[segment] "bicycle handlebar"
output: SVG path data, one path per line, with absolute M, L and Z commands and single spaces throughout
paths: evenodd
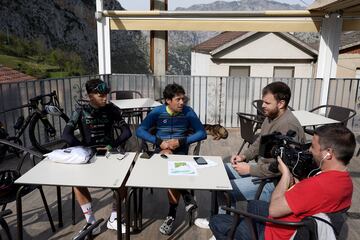
M 37 96 L 33 98 L 29 99 L 29 101 L 37 101 L 42 100 L 42 98 L 49 96 L 49 97 L 56 96 L 56 91 L 54 91 L 48 94 L 45 94 Z
M 55 90 L 48 94 L 45 94 L 34 97 L 30 99 L 29 98 L 29 103 L 18 107 L 11 108 L 1 112 L 0 113 L 1 114 L 11 111 L 19 109 L 28 107 L 32 107 L 36 108 L 37 106 L 37 102 L 40 101 L 42 105 L 46 105 L 50 103 L 54 103 L 53 102 L 52 98 L 48 103 L 44 103 L 43 100 L 44 97 L 55 97 L 55 104 L 58 105 L 58 100 L 56 96 L 57 96 L 56 92 Z M 36 102 L 36 104 L 33 103 Z

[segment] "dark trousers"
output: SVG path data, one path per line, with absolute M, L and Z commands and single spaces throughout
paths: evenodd
M 231 229 L 232 224 L 234 217 L 230 215 L 226 214 L 219 214 L 211 217 L 209 224 L 210 228 L 214 235 L 217 240 L 223 240 L 227 239 L 227 235 Z M 268 216 L 269 203 L 264 201 L 256 200 L 248 201 L 247 212 L 266 217 Z M 235 231 L 234 239 L 239 240 L 248 240 L 252 239 L 251 234 L 250 227 L 246 221 L 242 217 Z M 258 222 L 256 225 L 256 230 L 260 239 L 264 239 L 265 224 Z

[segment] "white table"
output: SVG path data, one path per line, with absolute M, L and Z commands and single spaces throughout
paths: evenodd
M 60 186 L 73 186 L 82 187 L 105 188 L 112 189 L 117 199 L 117 208 L 118 216 L 121 216 L 121 205 L 120 198 L 117 191 L 120 188 L 127 176 L 130 168 L 135 158 L 136 153 L 130 153 L 122 160 L 117 160 L 118 154 L 111 154 L 109 158 L 103 157 L 94 157 L 88 164 L 64 164 L 52 162 L 53 161 L 43 160 L 15 181 L 16 184 L 26 185 L 31 184 L 37 185 Z M 118 221 L 118 239 L 122 239 L 121 228 L 121 221 Z
M 217 156 L 202 156 L 207 160 L 211 160 L 217 163 L 217 165 L 209 167 L 197 169 L 197 175 L 191 176 L 173 176 L 168 174 L 168 161 L 190 161 L 195 163 L 192 155 L 168 155 L 167 159 L 162 158 L 159 154 L 155 154 L 149 159 L 138 158 L 126 184 L 127 187 L 132 187 L 132 190 L 147 188 L 185 189 L 204 190 L 226 190 L 224 191 L 233 190 L 227 174 L 221 157 Z M 136 210 L 137 214 L 135 218 L 136 224 L 140 220 L 140 230 L 142 223 L 142 194 L 140 193 L 139 207 L 141 210 Z M 212 194 L 212 209 L 216 208 L 213 204 L 215 204 L 216 195 Z M 126 239 L 130 239 L 127 231 Z M 128 208 L 127 213 L 130 213 L 128 204 L 127 203 Z M 130 220 L 129 214 L 126 219 Z M 127 221 L 127 228 L 130 223 Z
M 138 98 L 134 99 L 130 99 L 116 100 L 111 100 L 111 102 L 121 109 L 126 109 L 145 108 L 153 108 L 162 105 L 162 104 L 150 98 Z
M 155 154 L 149 159 L 144 159 L 140 158 L 137 160 L 135 165 L 126 184 L 127 187 L 156 188 L 188 189 L 203 190 L 232 190 L 232 188 L 221 157 L 217 156 L 203 156 L 207 160 L 211 160 L 217 163 L 216 166 L 197 169 L 198 175 L 194 176 L 168 176 L 168 161 L 191 161 L 195 163 L 192 155 L 167 155 L 168 159 L 162 158 L 159 154 Z
M 339 123 L 339 121 L 323 116 L 322 115 L 307 111 L 303 110 L 299 110 L 297 111 L 292 111 L 292 112 L 294 115 L 299 121 L 301 125 L 301 126 L 305 127 L 309 126 L 313 126 L 329 124 Z

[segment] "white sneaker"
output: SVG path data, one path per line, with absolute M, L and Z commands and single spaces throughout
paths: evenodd
M 209 229 L 209 220 L 206 218 L 197 218 L 196 220 L 195 218 L 194 224 L 198 227 L 204 229 Z
M 208 240 L 216 240 L 215 236 L 214 235 Z
M 107 228 L 113 230 L 117 230 L 117 218 L 115 218 L 114 221 L 110 221 L 110 218 L 107 222 Z M 122 233 L 126 233 L 126 227 L 125 223 L 122 223 L 121 226 L 122 230 L 121 231 Z M 132 227 L 130 227 L 130 232 L 132 231 Z

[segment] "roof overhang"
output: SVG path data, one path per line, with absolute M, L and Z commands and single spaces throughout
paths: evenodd
M 147 30 L 170 31 L 244 31 L 267 32 L 319 32 L 322 20 L 328 14 L 322 11 L 295 10 L 263 11 L 256 11 L 252 12 L 246 11 L 205 11 L 197 12 L 163 11 L 128 11 L 106 10 L 102 12 L 102 16 L 110 18 L 110 30 Z M 343 31 L 360 31 L 360 14 L 358 17 L 350 16 L 344 16 L 343 23 Z
M 327 13 L 337 12 L 341 11 L 344 16 L 360 16 L 360 4 L 359 0 L 318 0 L 312 3 L 308 8 L 308 10 L 313 11 L 321 11 Z

